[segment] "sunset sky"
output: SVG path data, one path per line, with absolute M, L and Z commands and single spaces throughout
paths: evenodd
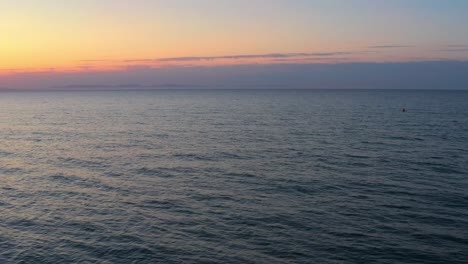
M 78 0 L 1 0 L 0 8 L 0 88 L 19 87 L 21 82 L 32 81 L 39 74 L 46 74 L 47 85 L 66 85 L 103 83 L 108 80 L 103 76 L 90 80 L 82 74 L 105 74 L 140 71 L 166 71 L 190 67 L 209 69 L 216 71 L 227 66 L 266 65 L 295 65 L 367 63 L 395 63 L 450 62 L 468 62 L 468 1 L 462 0 L 290 0 Z M 125 79 L 110 81 L 114 83 L 134 81 Z M 149 80 L 153 85 L 164 81 Z M 65 82 L 64 76 L 69 79 L 72 83 Z

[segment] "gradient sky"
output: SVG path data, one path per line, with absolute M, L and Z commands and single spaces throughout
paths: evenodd
M 126 72 L 141 69 L 165 70 L 181 67 L 225 67 L 230 65 L 313 64 L 360 63 L 409 63 L 429 61 L 468 61 L 468 1 L 464 0 L 202 0 L 1 0 L 0 8 L 0 88 L 13 86 L 11 75 L 20 75 L 24 78 L 31 73 L 54 73 L 57 78 L 69 73 Z

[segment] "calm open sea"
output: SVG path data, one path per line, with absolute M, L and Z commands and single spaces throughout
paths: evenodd
M 74 92 L 35 92 L 0 93 L 0 263 L 412 263 L 468 263 L 468 91 L 441 91 L 235 90 L 224 91 L 202 90 L 160 91 Z

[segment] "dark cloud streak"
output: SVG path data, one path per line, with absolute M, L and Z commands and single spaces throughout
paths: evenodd
M 376 46 L 370 46 L 367 48 L 374 49 L 385 49 L 402 48 L 410 48 L 415 46 L 403 45 L 378 45 Z
M 142 90 L 177 88 L 177 89 L 188 88 L 197 88 L 201 87 L 200 85 L 190 84 L 165 83 L 161 84 L 149 84 L 151 85 L 134 83 L 132 84 L 99 84 L 77 84 L 58 86 L 52 87 L 52 89 L 65 90 L 126 90 L 130 89 L 135 90 L 141 89 Z
M 179 57 L 160 58 L 150 59 L 139 59 L 125 60 L 124 62 L 130 63 L 139 62 L 144 62 L 148 63 L 153 62 L 177 62 L 200 61 L 209 61 L 230 59 L 234 60 L 249 59 L 267 59 L 290 58 L 313 57 L 326 57 L 340 55 L 350 55 L 354 52 L 319 52 L 317 53 L 281 53 L 259 54 L 233 55 L 215 56 L 201 56 Z
M 458 48 L 444 49 L 438 51 L 447 52 L 468 52 L 468 47 L 466 48 Z
M 468 45 L 461 44 L 463 45 L 458 44 L 456 45 L 447 45 L 447 47 L 452 48 L 468 48 Z

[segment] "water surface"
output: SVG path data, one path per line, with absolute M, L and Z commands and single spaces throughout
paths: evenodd
M 62 92 L 0 93 L 0 263 L 354 263 L 467 263 L 468 257 L 468 91 L 299 91 L 261 90 L 239 91 L 182 90 L 178 91 Z M 402 106 L 409 112 L 401 113 Z

